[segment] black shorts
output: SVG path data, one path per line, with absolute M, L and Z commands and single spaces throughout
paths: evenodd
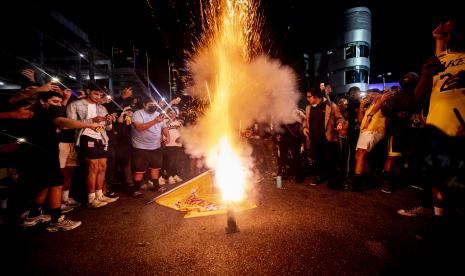
M 157 169 L 161 168 L 162 162 L 162 149 L 160 148 L 153 150 L 149 150 L 143 149 L 133 148 L 131 162 L 134 172 L 139 173 L 145 172 L 148 169 Z
M 108 158 L 109 156 L 108 146 L 105 145 L 102 140 L 97 139 L 84 135 L 83 134 L 80 138 L 80 144 L 79 142 L 81 153 L 85 159 L 99 159 Z

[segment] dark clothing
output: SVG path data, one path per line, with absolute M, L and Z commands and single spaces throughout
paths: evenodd
M 133 148 L 132 153 L 132 158 L 131 160 L 134 172 L 140 173 L 144 172 L 148 169 L 159 169 L 162 165 L 162 161 L 163 157 L 162 148 L 159 148 L 154 150 L 150 150 Z
M 164 164 L 166 161 L 166 169 L 167 175 L 168 177 L 177 175 L 179 176 L 181 171 L 182 165 L 182 157 L 183 151 L 182 147 L 172 146 L 168 146 L 163 148 L 163 160 Z
M 325 135 L 325 115 L 326 105 L 323 101 L 315 107 L 312 108 L 310 113 L 309 120 L 309 124 L 310 140 L 315 142 L 317 143 L 323 140 L 326 140 Z
M 80 149 L 82 154 L 84 158 L 89 159 L 100 159 L 107 158 L 109 157 L 109 153 L 108 146 L 104 144 L 102 140 L 97 139 L 84 135 L 82 135 L 80 141 Z
M 406 153 L 412 145 L 413 138 L 417 135 L 415 135 L 419 128 L 418 112 L 416 108 L 414 96 L 413 94 L 408 94 L 405 90 L 397 93 L 387 101 L 382 107 L 382 112 L 388 119 L 387 136 L 392 137 L 390 143 L 390 148 L 395 152 L 402 153 Z
M 58 135 L 59 137 L 59 142 L 64 143 L 76 143 L 76 134 L 75 130 L 71 129 L 64 129 L 60 131 Z
M 29 134 L 27 138 L 27 142 L 22 151 L 22 159 L 20 172 L 20 176 L 23 181 L 35 189 L 38 189 L 56 186 L 61 186 L 63 183 L 59 160 L 59 141 L 57 133 L 57 127 L 53 122 L 54 119 L 64 116 L 62 111 L 58 112 L 52 111 L 39 107 L 30 121 Z

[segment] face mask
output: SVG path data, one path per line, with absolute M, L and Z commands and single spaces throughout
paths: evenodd
M 147 108 L 147 112 L 151 114 L 155 113 L 155 112 L 157 109 L 157 107 L 155 106 L 150 106 Z

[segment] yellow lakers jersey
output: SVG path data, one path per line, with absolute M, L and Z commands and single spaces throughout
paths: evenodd
M 452 109 L 457 108 L 465 119 L 465 89 L 463 82 L 459 82 L 459 72 L 460 72 L 465 70 L 465 53 L 452 53 L 444 52 L 437 56 L 446 69 L 434 77 L 429 110 L 427 118 L 427 123 L 436 126 L 450 136 L 456 136 L 458 128 L 460 124 Z

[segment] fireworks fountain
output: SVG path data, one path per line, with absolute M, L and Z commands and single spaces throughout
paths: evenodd
M 257 15 L 258 1 L 248 0 L 211 0 L 201 9 L 203 28 L 203 34 L 196 45 L 194 53 L 187 63 L 193 78 L 190 93 L 208 103 L 210 108 L 194 127 L 188 128 L 183 132 L 187 150 L 192 155 L 205 157 L 207 166 L 215 171 L 215 184 L 221 191 L 223 201 L 228 208 L 228 226 L 226 230 L 229 234 L 238 231 L 234 215 L 234 204 L 244 200 L 252 176 L 251 169 L 253 163 L 250 157 L 251 149 L 241 142 L 240 135 L 241 129 L 250 126 L 255 122 L 269 122 L 271 115 L 276 122 L 286 123 L 295 121 L 292 114 L 299 96 L 296 90 L 295 77 L 292 70 L 263 55 L 259 40 L 263 19 Z

